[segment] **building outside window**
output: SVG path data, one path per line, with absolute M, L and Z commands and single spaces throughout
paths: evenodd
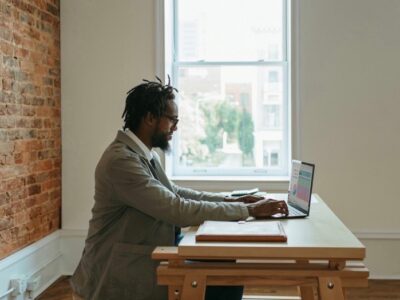
M 200 175 L 205 176 L 264 176 L 287 175 L 288 167 L 290 138 L 289 125 L 288 75 L 289 69 L 287 54 L 288 35 L 287 28 L 288 11 L 287 2 L 283 0 L 247 0 L 244 5 L 243 0 L 173 0 L 173 31 L 170 53 L 172 81 L 179 91 L 178 97 L 180 122 L 178 131 L 174 138 L 174 145 L 172 154 L 172 176 Z

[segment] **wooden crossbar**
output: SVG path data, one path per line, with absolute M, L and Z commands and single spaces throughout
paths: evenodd
M 200 260 L 186 259 L 178 254 L 177 247 L 159 247 L 153 253 L 152 258 L 161 261 L 157 271 L 158 284 L 169 286 L 169 299 L 203 299 L 205 286 L 235 286 L 239 285 L 250 286 L 298 286 L 302 299 L 314 299 L 312 290 L 317 289 L 321 300 L 344 300 L 343 288 L 368 286 L 369 271 L 361 261 L 349 262 L 345 260 L 334 260 L 312 261 L 303 259 L 282 261 L 275 260 L 252 262 L 244 260 L 237 262 L 233 260 Z
M 188 274 L 207 274 L 207 284 L 212 285 L 221 285 L 222 283 L 235 282 L 229 285 L 236 285 L 238 280 L 248 285 L 256 285 L 265 284 L 266 280 L 270 286 L 277 279 L 281 282 L 285 280 L 292 283 L 286 283 L 283 285 L 303 285 L 301 284 L 294 284 L 295 281 L 299 283 L 310 283 L 310 278 L 327 277 L 338 277 L 342 279 L 342 284 L 346 287 L 363 287 L 367 286 L 369 273 L 368 269 L 364 267 L 350 268 L 345 268 L 341 271 L 325 269 L 310 269 L 306 270 L 294 269 L 267 269 L 229 268 L 210 268 L 204 267 L 192 268 L 172 267 L 165 265 L 160 265 L 157 271 L 160 285 L 170 284 L 171 281 L 166 278 L 172 278 L 175 284 L 182 283 L 184 277 Z
M 256 264 L 228 262 L 198 261 L 192 261 L 180 260 L 173 254 L 170 261 L 163 261 L 157 269 L 158 284 L 169 286 L 169 299 L 203 299 L 205 286 L 235 286 L 239 285 L 250 286 L 297 286 L 303 299 L 313 299 L 313 290 L 318 289 L 321 299 L 333 300 L 344 299 L 344 293 L 342 289 L 352 287 L 368 287 L 369 270 L 361 263 L 349 264 L 339 270 L 334 268 L 328 263 L 290 263 Z

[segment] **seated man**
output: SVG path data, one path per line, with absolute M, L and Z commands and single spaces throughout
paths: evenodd
M 151 254 L 156 246 L 172 246 L 177 244 L 180 238 L 180 227 L 200 224 L 206 220 L 245 220 L 248 216 L 265 217 L 278 213 L 288 213 L 285 201 L 266 200 L 261 197 L 245 196 L 238 198 L 227 198 L 220 194 L 197 191 L 177 186 L 168 179 L 161 166 L 159 158 L 153 148 L 158 147 L 163 150 L 167 150 L 173 134 L 177 129 L 178 120 L 178 109 L 175 101 L 174 88 L 168 84 L 146 81 L 128 92 L 123 116 L 124 120 L 124 130 L 118 131 L 116 138 L 104 152 L 96 168 L 95 175 L 95 201 L 89 226 L 89 230 L 81 260 L 71 280 L 72 287 L 76 293 L 85 299 L 114 300 L 146 299 L 150 300 L 167 299 L 167 287 L 157 285 L 156 274 L 157 261 L 151 260 Z M 244 287 L 209 287 L 206 291 L 206 299 L 241 299 Z

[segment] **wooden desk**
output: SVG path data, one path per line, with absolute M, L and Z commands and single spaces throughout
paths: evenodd
M 158 284 L 169 286 L 169 300 L 204 299 L 206 285 L 284 286 L 298 286 L 302 299 L 314 299 L 313 288 L 318 289 L 319 298 L 325 300 L 340 300 L 345 298 L 343 289 L 347 287 L 367 287 L 369 272 L 361 262 L 365 257 L 365 248 L 325 204 L 318 195 L 313 194 L 310 217 L 303 219 L 282 220 L 289 240 L 285 243 L 235 243 L 195 242 L 195 228 L 187 233 L 178 247 L 157 247 L 153 253 L 153 259 L 162 261 L 157 271 Z

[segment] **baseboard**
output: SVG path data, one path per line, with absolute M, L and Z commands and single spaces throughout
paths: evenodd
M 62 273 L 61 267 L 62 253 L 60 247 L 60 231 L 56 231 L 42 239 L 7 257 L 1 260 L 0 261 L 0 295 L 2 295 L 11 288 L 10 281 L 13 278 L 22 278 L 28 281 L 40 277 L 39 284 L 36 290 L 30 292 L 26 292 L 22 295 L 17 296 L 12 298 L 14 300 L 33 299 L 60 277 Z M 6 296 L 1 299 L 11 299 L 12 296 Z
M 400 240 L 400 232 L 396 232 L 372 231 L 355 231 L 354 234 L 358 239 L 363 240 Z
M 84 246 L 85 239 L 87 234 L 87 230 L 72 230 L 64 229 L 60 231 L 60 244 L 63 251 L 62 267 L 63 275 L 72 275 L 81 257 Z
M 38 296 L 48 288 L 61 277 L 64 275 L 61 273 L 55 273 L 50 277 L 49 277 L 47 281 L 41 284 L 39 288 L 35 291 L 32 294 L 31 299 L 35 299 Z
M 27 293 L 23 296 L 12 298 L 14 300 L 30 299 L 34 298 L 53 283 L 60 277 L 64 275 L 71 275 L 76 267 L 81 256 L 87 231 L 88 230 L 71 230 L 63 229 L 55 232 L 35 243 L 1 260 L 0 261 L 0 295 L 6 292 L 9 288 L 10 279 L 24 276 L 27 280 L 41 277 L 39 287 L 29 295 Z M 400 247 L 400 233 L 392 232 L 356 232 L 355 235 L 363 242 L 367 244 L 367 258 L 366 263 L 371 260 L 371 266 L 381 263 L 382 258 L 380 253 L 387 253 L 384 251 L 376 254 L 373 244 L 381 245 L 384 239 L 388 244 L 385 246 L 393 248 Z M 371 274 L 369 279 L 390 280 L 400 280 L 400 270 L 396 269 L 396 264 L 390 261 L 385 263 L 387 264 L 376 271 L 370 267 Z M 394 269 L 389 269 L 392 264 Z M 12 299 L 4 297 L 3 299 Z M 394 256 L 392 260 L 396 259 Z
M 400 280 L 400 275 L 371 275 L 369 278 L 369 279 L 374 280 Z

